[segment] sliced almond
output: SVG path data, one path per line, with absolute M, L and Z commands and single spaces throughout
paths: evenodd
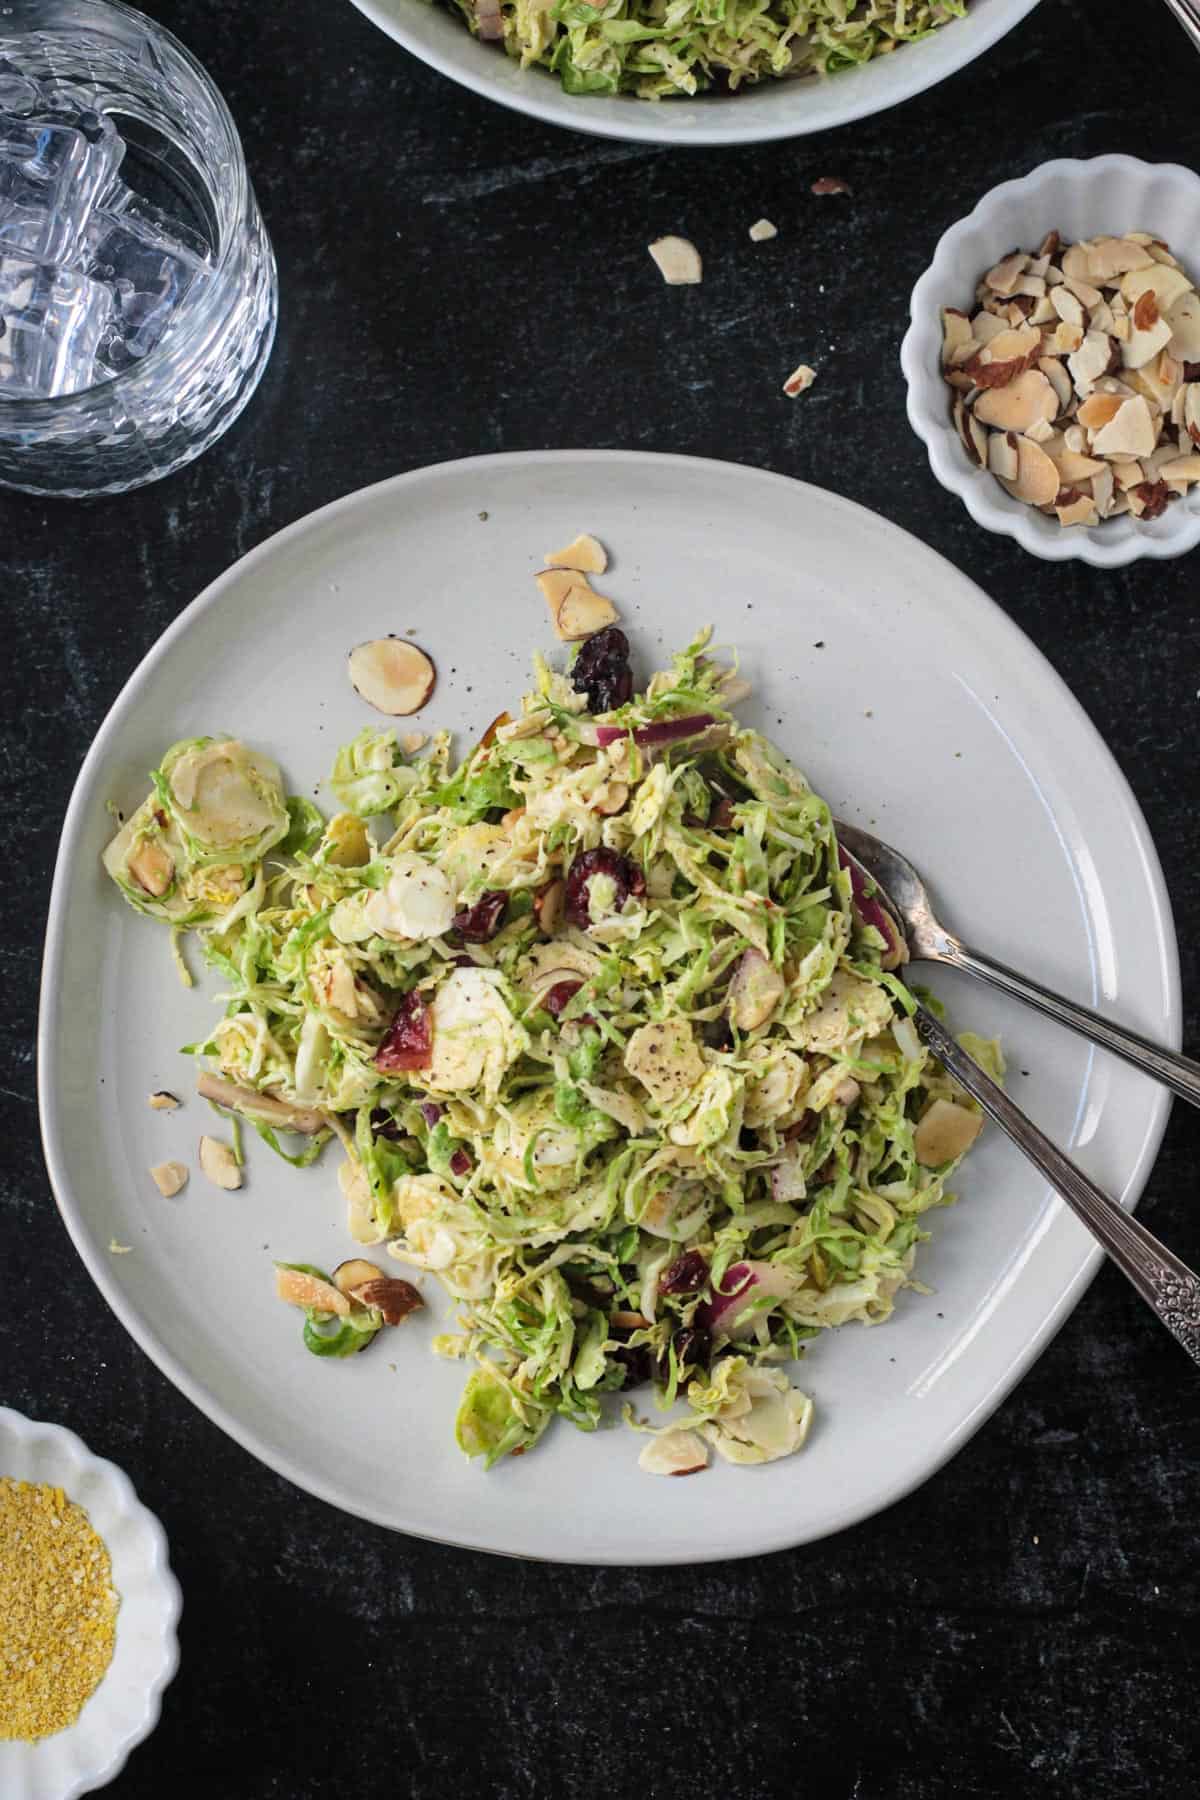
M 565 882 L 560 879 L 551 882 L 534 897 L 534 913 L 540 930 L 547 936 L 553 936 L 557 930 L 563 915 L 565 895 Z
M 1175 300 L 1192 289 L 1192 283 L 1181 269 L 1158 264 L 1148 268 L 1128 273 L 1121 278 L 1120 291 L 1125 301 L 1132 306 L 1148 292 L 1154 295 L 1159 313 L 1165 314 Z
M 1181 457 L 1177 457 L 1159 466 L 1159 476 L 1166 481 L 1187 483 L 1200 482 L 1200 454 L 1191 454 Z
M 1038 300 L 1029 316 L 1029 324 L 1040 326 L 1052 322 L 1058 318 L 1051 300 L 1047 295 Z
M 158 1090 L 151 1093 L 148 1097 L 148 1104 L 151 1109 L 158 1111 L 168 1111 L 177 1109 L 180 1104 L 178 1097 L 167 1090 Z
M 980 345 L 984 345 L 1009 328 L 1006 321 L 985 310 L 977 313 L 970 321 L 972 338 Z
M 1052 357 L 1044 357 L 1039 360 L 1037 367 L 1050 383 L 1056 395 L 1060 412 L 1066 412 L 1074 398 L 1072 384 L 1067 371 L 1059 359 Z
M 1041 333 L 1035 326 L 1023 325 L 1000 333 L 987 342 L 964 366 L 966 372 L 974 377 L 981 387 L 1000 388 L 1016 380 L 1042 353 Z
M 203 1135 L 199 1141 L 198 1155 L 202 1172 L 219 1187 L 228 1191 L 236 1191 L 242 1187 L 242 1171 L 231 1147 L 222 1141 Z
M 1068 487 L 1075 486 L 1090 479 L 1107 468 L 1105 462 L 1070 450 L 1064 442 L 1059 446 L 1046 446 L 1047 452 L 1056 463 L 1062 484 Z
M 1065 285 L 1051 290 L 1049 297 L 1052 306 L 1060 319 L 1065 322 L 1082 328 L 1084 324 L 1084 309 L 1078 298 Z
M 801 364 L 792 373 L 783 384 L 783 392 L 790 397 L 794 398 L 811 388 L 816 379 L 816 371 L 808 365 Z
M 986 466 L 987 432 L 966 407 L 961 397 L 956 398 L 953 410 L 954 421 L 968 458 L 977 466 Z
M 1138 461 L 1131 458 L 1114 458 L 1111 464 L 1115 485 L 1121 492 L 1128 492 L 1144 480 L 1144 474 Z
M 761 217 L 750 226 L 748 235 L 753 242 L 764 242 L 775 238 L 778 234 L 778 228 L 769 220 Z
M 1098 432 L 1113 419 L 1123 403 L 1122 397 L 1100 393 L 1091 394 L 1078 408 L 1076 416 L 1080 424 L 1092 432 Z
M 591 534 L 581 534 L 563 550 L 545 554 L 543 561 L 550 567 L 578 571 L 589 574 L 603 574 L 608 568 L 608 556 L 602 544 Z
M 1139 325 L 1139 311 L 1135 309 L 1130 334 L 1120 345 L 1123 365 L 1129 369 L 1140 369 L 1156 357 L 1172 340 L 1172 328 L 1167 319 L 1158 315 L 1153 295 L 1145 295 L 1137 304 L 1143 318 L 1149 319 L 1152 312 L 1152 321 L 1144 326 Z
M 1079 278 L 1064 275 L 1064 284 L 1081 302 L 1089 311 L 1099 306 L 1103 300 L 1103 296 L 1099 289 Z
M 352 1304 L 348 1296 L 331 1283 L 300 1270 L 277 1267 L 275 1281 L 277 1297 L 291 1305 L 314 1309 L 344 1317 L 350 1313 Z
M 160 1192 L 165 1197 L 172 1197 L 180 1192 L 188 1181 L 189 1171 L 183 1163 L 176 1161 L 167 1161 L 151 1167 L 149 1172 Z
M 684 285 L 701 283 L 702 277 L 702 262 L 700 254 L 692 242 L 681 237 L 668 235 L 654 241 L 648 246 L 648 250 L 667 285 Z
M 415 644 L 394 635 L 360 643 L 348 656 L 348 670 L 352 686 L 367 703 L 388 716 L 407 716 L 420 710 L 429 700 L 436 682 L 436 670 L 431 659 Z
M 344 1295 L 350 1295 L 355 1288 L 372 1281 L 384 1279 L 384 1272 L 368 1260 L 360 1258 L 353 1258 L 339 1264 L 333 1271 L 332 1278 L 333 1285 Z
M 954 361 L 954 353 L 971 345 L 974 341 L 970 322 L 966 314 L 957 309 L 944 307 L 941 314 L 943 331 L 942 354 L 943 366 Z
M 1014 292 L 1031 259 L 1023 252 L 1017 251 L 1012 253 L 988 271 L 984 278 L 986 285 L 995 292 L 1004 295 L 1008 295 Z
M 1084 331 L 1081 326 L 1060 322 L 1053 335 L 1052 348 L 1061 355 L 1069 355 L 1079 350 L 1084 340 Z
M 1092 308 L 1088 316 L 1088 324 L 1091 329 L 1110 335 L 1114 333 L 1117 320 L 1112 310 L 1107 302 L 1102 301 L 1098 306 Z
M 1099 523 L 1099 517 L 1092 496 L 1088 494 L 1078 494 L 1065 504 L 1057 504 L 1054 509 L 1061 526 L 1092 526 Z
M 1200 360 L 1200 294 L 1192 290 L 1182 295 L 1169 306 L 1166 316 L 1172 332 L 1171 347 L 1173 355 L 1179 360 L 1188 362 Z
M 154 898 L 160 898 L 167 892 L 174 878 L 174 861 L 163 844 L 158 839 L 148 838 L 141 841 L 127 860 L 126 869 L 137 885 Z
M 1016 481 L 1019 465 L 1018 451 L 1015 436 L 1010 433 L 995 432 L 990 435 L 988 443 L 988 465 L 992 473 L 1006 482 Z
M 546 601 L 553 621 L 557 621 L 558 610 L 572 588 L 580 584 L 580 573 L 572 568 L 552 567 L 537 574 L 535 579 Z
M 352 1289 L 351 1298 L 361 1305 L 379 1310 L 386 1326 L 397 1326 L 413 1312 L 424 1307 L 423 1297 L 413 1284 L 401 1278 L 378 1276 Z
M 1052 421 L 1059 409 L 1056 393 L 1046 376 L 1036 369 L 1027 369 L 1008 385 L 984 391 L 975 403 L 974 414 L 983 424 L 1005 431 L 1025 432 L 1039 420 Z
M 420 731 L 411 731 L 401 735 L 399 741 L 401 748 L 406 755 L 416 755 L 429 741 L 428 734 Z
M 564 641 L 577 641 L 588 637 L 616 622 L 619 616 L 614 605 L 585 582 L 571 587 L 560 604 L 555 621 L 556 634 Z
M 602 783 L 592 794 L 590 804 L 592 810 L 604 816 L 614 816 L 622 811 L 628 801 L 630 789 L 626 783 L 614 780 Z
M 1074 424 L 1067 427 L 1064 433 L 1064 440 L 1066 448 L 1079 454 L 1085 454 L 1087 449 L 1087 436 L 1085 430 L 1079 424 Z
M 1184 430 L 1193 443 L 1200 445 L 1200 382 L 1191 382 L 1182 389 L 1183 397 L 1181 412 L 1181 422 Z
M 919 1163 L 928 1168 L 936 1168 L 961 1156 L 973 1145 L 982 1128 L 983 1117 L 950 1100 L 939 1098 L 932 1101 L 919 1120 L 913 1135 L 913 1149 Z
M 1109 465 L 1099 466 L 1091 479 L 1091 486 L 1094 503 L 1101 518 L 1108 517 L 1113 504 L 1114 494 L 1114 481 L 1112 469 Z
M 1118 412 L 1095 434 L 1092 447 L 1097 455 L 1132 456 L 1148 455 L 1155 449 L 1157 432 L 1146 400 L 1140 395 L 1122 403 Z
M 1068 366 L 1078 395 L 1083 399 L 1088 395 L 1097 379 L 1107 373 L 1112 358 L 1113 341 L 1108 335 L 1089 331 L 1085 335 L 1081 345 L 1068 356 Z
M 1124 237 L 1104 236 L 1074 247 L 1063 258 L 1064 272 L 1070 276 L 1076 274 L 1084 280 L 1097 284 L 1116 283 L 1117 278 L 1128 272 L 1148 268 L 1155 260 L 1144 246 Z M 1078 269 L 1070 264 L 1074 251 L 1083 251 L 1086 267 Z
M 1051 505 L 1060 489 L 1059 474 L 1054 462 L 1041 447 L 1026 437 L 1017 436 L 1018 469 L 1016 479 L 1008 485 L 1015 498 L 1036 506 Z
M 693 1431 L 679 1427 L 651 1438 L 639 1454 L 638 1465 L 644 1472 L 671 1477 L 687 1476 L 706 1469 L 708 1464 L 708 1451 L 704 1441 Z

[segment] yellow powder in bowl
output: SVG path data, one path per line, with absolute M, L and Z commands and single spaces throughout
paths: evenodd
M 113 1589 L 110 1555 L 82 1507 L 66 1499 L 61 1488 L 0 1478 L 0 1739 L 38 1740 L 72 1725 L 105 1673 L 113 1655 L 118 1597 Z

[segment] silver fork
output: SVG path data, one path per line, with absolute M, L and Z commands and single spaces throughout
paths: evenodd
M 1200 1279 L 1146 1228 L 1086 1176 L 1025 1114 L 962 1048 L 928 1008 L 916 1002 L 916 1030 L 941 1063 L 1050 1182 L 1191 1357 L 1200 1366 Z M 839 844 L 858 874 L 874 884 L 876 900 L 886 906 L 914 959 L 935 960 L 966 968 L 1102 1042 L 1093 1026 L 1114 1030 L 1106 1021 L 975 952 L 969 952 L 937 922 L 917 871 L 899 853 L 858 829 L 835 822 Z M 1164 1058 L 1170 1055 L 1123 1031 L 1124 1046 L 1110 1046 L 1142 1067 L 1141 1046 Z M 1173 1059 L 1196 1073 L 1200 1071 L 1181 1057 Z M 884 875 L 895 876 L 897 888 Z
M 965 944 L 938 921 L 923 881 L 912 864 L 897 850 L 859 828 L 835 820 L 835 829 L 840 843 L 886 893 L 904 931 L 911 957 L 954 966 L 1025 1002 L 1154 1077 L 1190 1103 L 1200 1107 L 1200 1063 L 1165 1048 L 1065 997 Z
M 1195 0 L 1165 0 L 1168 8 L 1190 39 L 1194 47 L 1200 50 L 1200 9 Z

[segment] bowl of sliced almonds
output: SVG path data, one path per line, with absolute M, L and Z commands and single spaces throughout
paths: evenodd
M 941 238 L 932 263 L 912 292 L 912 320 L 901 349 L 911 424 L 926 446 L 936 479 L 961 498 L 976 522 L 1048 560 L 1076 558 L 1111 568 L 1147 556 L 1175 556 L 1200 545 L 1200 177 L 1179 165 L 1149 165 L 1121 154 L 1084 161 L 1057 160 L 996 188 Z

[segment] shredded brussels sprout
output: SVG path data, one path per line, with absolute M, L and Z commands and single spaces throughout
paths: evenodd
M 205 762 L 253 816 L 224 828 L 223 909 L 192 909 L 214 853 L 145 815 L 168 844 L 181 905 L 153 903 L 126 866 L 144 840 L 126 827 L 105 859 L 124 894 L 177 929 L 193 918 L 204 956 L 220 977 L 222 1012 L 198 1049 L 268 1144 L 303 1166 L 335 1132 L 347 1156 L 339 1174 L 352 1238 L 436 1277 L 456 1305 L 458 1330 L 435 1339 L 436 1351 L 472 1364 L 455 1427 L 459 1445 L 487 1463 L 530 1448 L 556 1414 L 589 1431 L 606 1417 L 605 1396 L 643 1386 L 664 1411 L 683 1402 L 686 1442 L 673 1414 L 642 1457 L 645 1467 L 685 1473 L 710 1445 L 732 1463 L 763 1462 L 801 1448 L 813 1410 L 783 1370 L 822 1329 L 885 1320 L 911 1271 L 926 1212 L 952 1199 L 945 1185 L 980 1124 L 979 1112 L 918 1041 L 908 987 L 886 965 L 893 947 L 857 909 L 826 804 L 766 738 L 739 725 L 725 701 L 733 677 L 702 634 L 617 711 L 594 717 L 570 676 L 537 661 L 535 691 L 455 767 L 443 732 L 419 759 L 404 757 L 392 731 L 366 731 L 338 753 L 331 785 L 345 809 L 326 821 L 307 803 L 285 802 L 269 763 L 232 741 L 198 740 Z M 368 1342 L 375 1321 L 309 1319 L 304 1339 L 314 1353 L 341 1357 Z M 927 1142 L 957 1147 L 940 1167 L 920 1161 L 921 1121 Z M 972 1038 L 972 1052 L 999 1075 L 999 1048 Z

